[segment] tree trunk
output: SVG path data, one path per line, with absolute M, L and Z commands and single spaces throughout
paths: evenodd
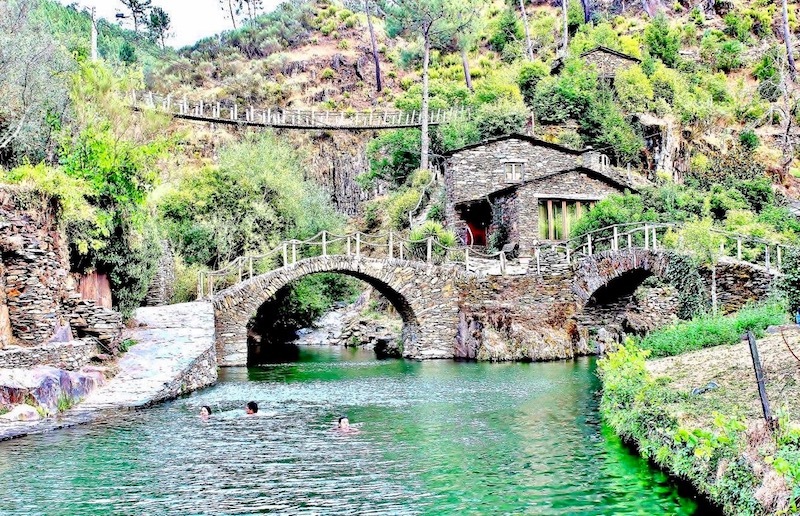
M 465 78 L 466 85 L 470 92 L 474 91 L 471 79 L 471 76 L 467 52 L 466 48 L 462 48 L 461 51 L 462 64 Z
M 526 52 L 528 59 L 532 61 L 534 59 L 533 52 L 532 44 L 530 36 L 527 14 L 525 9 L 524 0 L 519 0 L 522 15 L 526 38 L 526 42 L 527 46 L 526 48 Z
M 782 0 L 782 9 L 783 29 L 785 44 L 787 52 L 787 57 L 791 79 L 794 83 L 796 80 L 796 70 L 791 40 L 791 34 L 788 22 L 788 15 L 787 0 Z
M 590 0 L 581 0 L 582 5 L 584 14 L 584 23 L 588 23 L 590 19 L 591 15 L 591 11 Z
M 234 30 L 236 30 L 237 26 L 236 25 L 235 16 L 233 7 L 232 0 L 228 0 L 229 9 L 232 23 L 233 25 Z
M 564 58 L 567 52 L 569 38 L 568 29 L 568 0 L 562 0 L 561 4 L 562 6 L 563 28 L 563 43 L 561 53 Z
M 379 94 L 382 90 L 382 85 L 380 73 L 380 65 L 379 54 L 378 52 L 376 38 L 371 18 L 370 0 L 365 0 L 365 9 L 370 35 L 373 57 L 375 66 L 376 90 Z
M 712 313 L 716 315 L 718 310 L 717 288 L 716 273 L 716 264 L 713 264 L 712 267 L 711 293 L 712 301 Z
M 429 149 L 428 105 L 429 85 L 429 79 L 428 75 L 429 71 L 430 45 L 430 27 L 426 27 L 424 34 L 424 49 L 423 72 L 423 84 L 422 105 L 420 117 L 421 127 L 421 161 L 420 168 L 426 171 L 429 167 L 429 159 L 428 155 Z

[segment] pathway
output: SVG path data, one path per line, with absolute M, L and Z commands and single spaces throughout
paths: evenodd
M 217 376 L 213 310 L 210 303 L 197 302 L 157 307 L 141 308 L 137 310 L 134 317 L 140 326 L 125 330 L 124 337 L 138 341 L 119 361 L 119 373 L 104 386 L 91 394 L 82 402 L 59 417 L 31 422 L 14 422 L 0 425 L 0 441 L 77 425 L 93 421 L 109 410 L 142 408 L 215 383 Z

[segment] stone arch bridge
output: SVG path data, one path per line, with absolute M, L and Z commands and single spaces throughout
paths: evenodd
M 655 276 L 675 284 L 681 296 L 692 295 L 709 298 L 709 278 L 696 272 L 687 276 L 675 268 L 686 261 L 682 255 L 659 248 L 638 246 L 629 238 L 630 247 L 621 248 L 615 241 L 604 251 L 599 240 L 568 252 L 555 246 L 514 266 L 500 252 L 493 257 L 500 266 L 494 270 L 480 265 L 478 257 L 464 249 L 437 249 L 431 239 L 416 248 L 421 259 L 411 259 L 411 243 L 390 237 L 381 253 L 379 245 L 372 245 L 372 252 L 362 254 L 361 247 L 369 247 L 366 235 L 347 236 L 347 252 L 329 253 L 323 233 L 322 255 L 298 260 L 298 245 L 310 243 L 293 241 L 282 245 L 284 266 L 259 275 L 253 275 L 253 258 L 241 258 L 223 273 L 239 272 L 233 285 L 213 295 L 218 363 L 222 366 L 246 365 L 248 359 L 247 324 L 259 307 L 284 287 L 306 275 L 327 272 L 339 273 L 360 279 L 378 290 L 393 304 L 403 321 L 403 353 L 406 358 L 423 359 L 495 357 L 480 353 L 480 348 L 491 344 L 491 335 L 499 335 L 516 346 L 513 358 L 527 360 L 566 358 L 592 352 L 588 344 L 588 324 L 595 306 L 619 295 L 632 294 L 646 278 Z M 780 272 L 776 268 L 735 259 L 722 259 L 717 268 L 717 295 L 724 310 L 735 310 L 747 301 L 764 298 Z M 547 340 L 545 348 L 525 340 Z M 201 278 L 201 287 L 209 281 Z

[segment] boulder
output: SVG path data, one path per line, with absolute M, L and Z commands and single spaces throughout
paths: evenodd
M 104 384 L 106 379 L 103 372 L 100 368 L 86 367 L 79 371 L 67 371 L 47 366 L 42 366 L 31 369 L 0 369 L 0 407 L 11 407 L 21 404 L 30 404 L 43 410 L 46 414 L 52 415 L 59 412 L 59 404 L 63 404 L 64 400 L 71 405 L 83 399 L 96 388 Z

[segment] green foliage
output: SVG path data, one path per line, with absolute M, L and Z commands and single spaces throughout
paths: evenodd
M 175 188 L 165 194 L 158 207 L 165 228 L 174 247 L 184 258 L 187 264 L 221 265 L 241 255 L 268 251 L 284 238 L 307 238 L 323 230 L 337 230 L 343 222 L 334 212 L 327 196 L 319 187 L 304 180 L 296 172 L 302 168 L 300 157 L 291 145 L 269 134 L 249 137 L 242 142 L 224 147 L 220 155 L 218 167 L 207 167 L 186 175 Z
M 369 142 L 367 146 L 367 155 L 370 161 L 370 172 L 368 177 L 360 180 L 369 183 L 377 177 L 392 182 L 396 185 L 400 185 L 406 182 L 411 173 L 418 169 L 420 165 L 420 155 L 421 143 L 420 134 L 417 129 L 402 129 L 386 132 Z
M 580 119 L 581 133 L 586 143 L 604 151 L 614 162 L 621 165 L 630 163 L 636 165 L 639 161 L 640 153 L 644 146 L 644 140 L 634 129 L 608 94 L 601 94 L 589 107 Z
M 703 37 L 701 41 L 701 56 L 708 65 L 714 70 L 719 70 L 725 72 L 729 72 L 737 70 L 743 66 L 743 54 L 744 48 L 741 42 L 726 38 L 721 32 L 712 30 L 707 32 Z
M 759 137 L 755 133 L 752 129 L 748 129 L 741 132 L 739 136 L 739 142 L 742 146 L 745 151 L 752 151 L 759 147 L 760 143 Z
M 768 326 L 785 323 L 787 319 L 786 308 L 782 302 L 773 301 L 758 305 L 748 306 L 729 316 L 711 315 L 701 315 L 689 321 L 684 321 L 648 334 L 641 342 L 641 347 L 650 351 L 655 357 L 676 355 L 698 349 L 721 345 L 730 345 L 739 342 L 743 334 L 749 330 L 761 337 Z
M 419 204 L 422 192 L 413 188 L 409 188 L 400 190 L 391 195 L 387 205 L 387 210 L 390 226 L 394 229 L 402 229 L 408 227 L 409 223 L 409 212 L 415 208 Z
M 597 74 L 578 59 L 569 59 L 564 63 L 564 67 L 559 77 L 546 77 L 537 84 L 534 96 L 534 109 L 538 121 L 545 123 L 560 123 L 571 118 L 578 118 L 589 109 L 594 102 L 597 95 L 597 87 L 598 81 Z
M 121 353 L 125 353 L 130 350 L 130 348 L 137 344 L 138 342 L 134 339 L 124 339 L 119 345 L 119 350 Z
M 644 112 L 649 104 L 654 99 L 654 93 L 652 85 L 649 79 L 639 66 L 631 66 L 616 73 L 614 82 L 614 86 L 618 100 L 624 110 L 628 112 Z
M 780 283 L 781 290 L 785 293 L 789 307 L 792 313 L 796 313 L 800 308 L 800 251 L 796 248 L 791 248 L 786 254 L 783 259 L 783 268 L 784 276 Z
M 432 241 L 431 252 L 432 250 L 432 259 L 437 263 L 443 260 L 447 253 L 446 247 L 454 248 L 456 245 L 456 235 L 447 230 L 438 222 L 427 220 L 422 225 L 412 229 L 409 235 L 408 251 L 410 256 L 420 260 L 427 260 L 427 241 L 430 237 Z
M 539 60 L 526 62 L 521 66 L 517 80 L 517 84 L 525 102 L 528 105 L 532 105 L 534 100 L 536 87 L 540 80 L 548 76 L 550 71 L 546 64 Z
M 492 49 L 498 52 L 503 52 L 506 46 L 513 42 L 519 41 L 524 37 L 523 28 L 516 13 L 511 7 L 504 10 L 498 18 L 492 30 L 492 34 L 489 39 L 489 44 Z
M 664 64 L 671 67 L 677 63 L 680 44 L 680 31 L 670 27 L 669 21 L 665 15 L 661 12 L 654 17 L 652 21 L 646 28 L 644 34 L 644 43 L 650 54 L 661 59 Z
M 527 109 L 521 102 L 502 101 L 497 103 L 481 105 L 477 110 L 472 122 L 476 127 L 481 139 L 485 139 L 523 131 L 529 117 Z
M 635 444 L 641 455 L 652 460 L 675 475 L 686 479 L 730 513 L 754 514 L 758 504 L 754 495 L 759 483 L 751 465 L 741 458 L 745 445 L 743 423 L 738 418 L 715 414 L 712 429 L 682 427 L 668 406 L 683 401 L 683 394 L 668 390 L 650 376 L 645 363 L 648 353 L 637 348 L 632 342 L 628 342 L 597 364 L 603 384 L 601 411 L 603 417 L 622 438 Z

